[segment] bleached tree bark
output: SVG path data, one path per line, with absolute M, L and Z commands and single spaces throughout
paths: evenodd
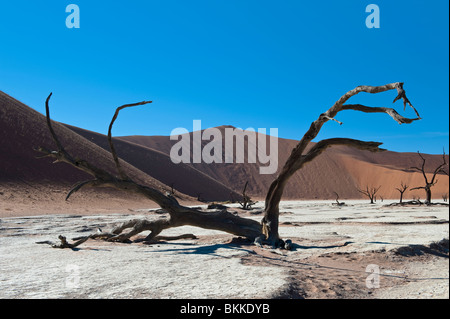
M 110 232 L 94 234 L 82 238 L 78 238 L 76 242 L 71 244 L 67 242 L 64 236 L 60 236 L 61 244 L 52 246 L 59 248 L 72 248 L 88 239 L 100 238 L 111 241 L 128 241 L 134 236 L 144 231 L 151 231 L 146 240 L 153 241 L 161 231 L 168 228 L 188 225 L 211 229 L 220 230 L 235 235 L 245 237 L 258 243 L 267 243 L 274 247 L 285 247 L 285 243 L 280 237 L 278 232 L 279 218 L 279 203 L 281 199 L 287 182 L 294 173 L 313 160 L 329 147 L 336 145 L 344 145 L 373 152 L 384 151 L 378 147 L 383 143 L 375 142 L 366 142 L 345 138 L 333 138 L 320 141 L 305 153 L 306 147 L 317 135 L 324 124 L 330 119 L 342 124 L 334 118 L 342 110 L 352 110 L 370 113 L 385 113 L 389 115 L 400 124 L 408 124 L 420 119 L 418 113 L 408 100 L 403 89 L 403 83 L 398 82 L 379 86 L 359 86 L 343 95 L 329 110 L 321 114 L 317 120 L 312 123 L 309 129 L 294 149 L 278 176 L 272 183 L 266 196 L 264 217 L 260 223 L 251 219 L 239 217 L 225 210 L 221 210 L 211 213 L 183 206 L 170 194 L 166 195 L 155 189 L 135 182 L 129 178 L 121 166 L 112 141 L 111 135 L 112 127 L 120 112 L 124 108 L 148 104 L 150 101 L 124 105 L 117 108 L 109 127 L 108 134 L 108 140 L 112 154 L 119 176 L 115 176 L 81 159 L 75 159 L 66 151 L 52 128 L 49 109 L 50 94 L 46 101 L 46 110 L 47 124 L 57 148 L 55 152 L 39 146 L 39 151 L 47 156 L 53 157 L 57 161 L 66 163 L 91 175 L 93 179 L 81 182 L 74 186 L 69 192 L 66 199 L 76 192 L 85 187 L 112 187 L 126 192 L 137 193 L 153 201 L 168 212 L 170 218 L 153 221 L 143 219 L 133 220 L 124 223 Z M 378 93 L 396 89 L 398 94 L 394 101 L 403 99 L 405 107 L 408 103 L 416 112 L 417 118 L 410 119 L 399 115 L 393 108 L 370 107 L 357 104 L 345 104 L 348 99 L 361 92 Z M 291 247 L 290 241 L 286 241 L 286 246 Z

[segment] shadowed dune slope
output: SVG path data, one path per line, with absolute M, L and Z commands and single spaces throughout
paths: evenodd
M 138 168 L 142 171 L 169 186 L 173 186 L 175 193 L 180 192 L 196 198 L 200 195 L 201 199 L 208 200 L 228 200 L 231 196 L 232 190 L 219 181 L 189 165 L 183 164 L 174 164 L 168 155 L 160 151 L 138 144 L 121 139 L 113 138 L 115 147 L 117 151 L 118 156 L 127 162 Z M 101 134 L 75 127 L 67 125 L 66 126 L 87 139 L 108 151 L 109 147 L 106 136 Z M 237 193 L 233 193 L 234 198 L 240 197 Z M 168 186 L 167 190 L 171 189 Z

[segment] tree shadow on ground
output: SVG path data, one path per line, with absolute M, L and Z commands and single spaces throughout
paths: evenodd
M 291 251 L 295 251 L 298 249 L 303 249 L 301 250 L 310 249 L 330 249 L 342 247 L 346 246 L 355 242 L 352 242 L 348 241 L 343 244 L 337 245 L 319 246 L 314 246 L 316 245 L 310 246 L 306 246 L 293 243 Z
M 427 254 L 445 258 L 449 258 L 449 242 L 447 238 L 438 242 L 433 243 L 428 246 L 417 244 L 413 244 L 397 249 L 395 253 L 398 255 L 407 256 L 407 257 L 412 256 L 419 256 Z
M 158 245 L 163 245 L 167 244 L 179 246 L 191 246 L 195 245 L 194 247 L 178 248 L 174 248 L 158 250 L 158 252 L 166 252 L 176 254 L 190 254 L 209 255 L 224 258 L 230 258 L 233 256 L 225 256 L 218 253 L 218 250 L 223 249 L 238 251 L 254 254 L 255 253 L 253 250 L 244 248 L 240 245 L 228 243 L 205 245 L 198 246 L 194 244 L 188 243 L 163 242 L 159 242 Z
M 445 258 L 449 258 L 449 239 L 444 239 L 438 242 L 434 242 L 427 246 L 419 244 L 405 244 L 386 242 L 366 242 L 371 244 L 394 245 L 398 245 L 403 246 L 395 249 L 395 254 L 407 257 L 414 256 L 419 256 L 427 254 Z

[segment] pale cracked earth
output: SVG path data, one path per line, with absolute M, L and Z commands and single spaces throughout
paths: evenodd
M 364 201 L 347 201 L 345 206 L 337 207 L 330 201 L 283 201 L 280 207 L 280 236 L 294 240 L 294 251 L 286 251 L 267 248 L 263 249 L 236 239 L 226 233 L 185 226 L 164 231 L 161 235 L 167 236 L 191 233 L 196 235 L 198 239 L 187 239 L 150 244 L 138 243 L 126 244 L 89 240 L 75 249 L 54 249 L 45 244 L 35 244 L 40 241 L 56 241 L 60 233 L 68 238 L 81 236 L 96 232 L 98 228 L 108 231 L 120 222 L 135 218 L 164 218 L 164 215 L 145 208 L 121 214 L 99 215 L 50 215 L 0 218 L 0 298 L 449 298 L 449 270 L 448 243 L 449 231 L 449 206 L 386 207 L 387 202 L 371 205 Z M 248 212 L 237 210 L 240 215 L 260 221 L 257 205 L 256 210 Z

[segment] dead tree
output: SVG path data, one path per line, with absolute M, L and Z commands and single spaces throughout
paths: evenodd
M 206 200 L 201 196 L 202 194 L 202 193 L 197 193 L 197 201 L 206 203 L 208 201 Z
M 239 203 L 242 207 L 242 209 L 251 209 L 251 206 L 255 205 L 257 203 L 252 200 L 251 199 L 246 193 L 246 189 L 248 185 L 248 180 L 245 184 L 242 195 L 242 201 L 238 201 Z
M 401 183 L 401 186 L 396 188 L 400 193 L 400 199 L 399 203 L 402 203 L 403 197 L 403 195 L 408 188 L 409 186 L 403 183 L 403 180 Z
M 447 202 L 448 198 L 448 193 L 446 193 L 442 195 L 442 198 L 444 202 Z
M 431 180 L 429 180 L 425 171 L 425 168 L 426 160 L 418 150 L 418 154 L 422 161 L 422 165 L 419 167 L 411 167 L 411 169 L 415 169 L 417 171 L 421 172 L 424 178 L 425 184 L 424 186 L 420 186 L 412 188 L 410 189 L 413 190 L 420 189 L 424 189 L 426 193 L 426 199 L 425 203 L 427 204 L 431 204 L 432 198 L 431 187 L 433 187 L 438 181 L 436 178 L 437 175 L 441 173 L 447 175 L 447 177 L 449 173 L 445 169 L 446 166 L 448 166 L 445 156 L 445 150 L 443 153 L 442 159 L 443 159 L 442 163 L 436 167 L 431 178 Z
M 386 113 L 400 124 L 409 124 L 421 118 L 418 113 L 407 98 L 401 82 L 378 86 L 359 86 L 343 95 L 330 109 L 320 115 L 311 125 L 309 129 L 293 150 L 276 179 L 270 185 L 265 201 L 264 217 L 260 223 L 251 219 L 234 215 L 225 209 L 214 212 L 206 212 L 198 209 L 186 207 L 179 204 L 175 197 L 165 195 L 158 190 L 148 186 L 139 184 L 132 180 L 123 169 L 114 147 L 111 136 L 112 127 L 120 111 L 125 108 L 151 103 L 151 101 L 123 105 L 117 108 L 109 127 L 108 138 L 112 156 L 119 175 L 116 176 L 82 159 L 74 158 L 66 151 L 52 128 L 49 110 L 49 101 L 52 94 L 46 99 L 46 110 L 47 124 L 58 150 L 49 150 L 43 147 L 37 149 L 47 157 L 54 157 L 56 161 L 66 163 L 91 175 L 92 179 L 78 183 L 69 192 L 66 199 L 79 190 L 88 187 L 111 187 L 127 192 L 139 194 L 156 203 L 169 214 L 169 218 L 155 220 L 137 219 L 126 222 L 107 233 L 102 232 L 85 237 L 88 238 L 100 238 L 110 241 L 128 241 L 134 236 L 144 231 L 151 231 L 145 240 L 152 242 L 164 229 L 186 225 L 218 230 L 250 239 L 259 244 L 268 244 L 274 247 L 291 247 L 290 240 L 286 240 L 286 245 L 279 235 L 279 206 L 285 186 L 292 175 L 306 164 L 312 161 L 330 146 L 339 145 L 344 145 L 373 152 L 384 151 L 378 147 L 383 143 L 375 142 L 367 142 L 346 138 L 332 138 L 317 142 L 309 151 L 305 152 L 308 145 L 318 134 L 323 125 L 330 120 L 341 123 L 334 118 L 340 111 L 349 110 L 359 111 L 367 113 Z M 371 107 L 358 104 L 345 104 L 349 98 L 361 92 L 372 93 L 380 93 L 390 90 L 397 90 L 397 95 L 393 102 L 403 98 L 404 106 L 408 104 L 416 111 L 417 118 L 406 118 L 397 113 L 394 109 L 383 107 Z M 73 247 L 74 244 L 66 243 L 54 246 Z
M 357 188 L 358 192 L 359 192 L 368 197 L 369 197 L 370 201 L 370 204 L 374 204 L 374 199 L 376 202 L 376 195 L 381 186 L 376 187 L 372 187 L 366 186 L 366 188 L 365 190 Z
M 339 202 L 339 196 L 337 192 L 334 192 L 335 196 L 336 194 L 336 200 L 335 198 L 336 203 L 332 203 L 332 205 L 343 206 L 345 205 L 345 202 Z

